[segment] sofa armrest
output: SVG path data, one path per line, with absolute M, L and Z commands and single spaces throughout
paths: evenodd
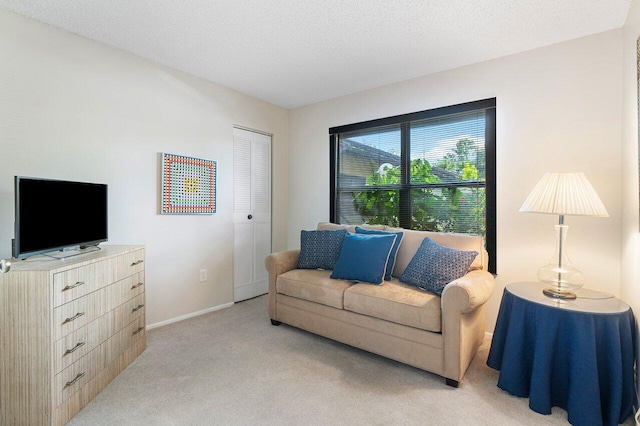
M 484 270 L 475 270 L 469 272 L 462 277 L 449 283 L 443 290 L 442 299 L 442 304 L 443 314 L 450 313 L 468 313 L 487 302 L 493 292 L 494 286 L 494 278 L 492 274 Z
M 290 250 L 273 253 L 269 255 L 265 258 L 265 265 L 269 274 L 279 275 L 294 269 L 296 269 L 298 263 L 300 251 L 298 248 L 293 250 Z
M 298 248 L 293 250 L 290 250 L 273 253 L 269 255 L 265 258 L 265 266 L 267 270 L 269 279 L 269 291 L 268 295 L 269 301 L 269 315 L 272 320 L 277 320 L 276 305 L 275 301 L 276 297 L 276 287 L 277 277 L 282 274 L 291 270 L 296 269 L 298 263 L 300 251 Z
M 444 289 L 441 300 L 442 314 L 442 323 L 444 376 L 456 382 L 460 381 L 483 340 L 485 333 L 485 303 L 492 294 L 494 286 L 494 278 L 492 274 L 483 270 L 474 270 L 448 284 Z

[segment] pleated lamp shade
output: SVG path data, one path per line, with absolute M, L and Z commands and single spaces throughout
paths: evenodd
M 546 173 L 534 188 L 519 210 L 521 212 L 541 213 L 563 215 L 574 215 L 604 217 L 609 216 L 603 204 L 592 186 L 582 171 L 573 173 Z

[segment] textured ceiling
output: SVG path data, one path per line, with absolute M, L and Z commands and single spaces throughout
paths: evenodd
M 416 77 L 568 40 L 620 27 L 624 24 L 631 0 L 46 0 L 0 0 L 0 6 L 18 13 L 191 74 L 286 108 L 292 108 Z

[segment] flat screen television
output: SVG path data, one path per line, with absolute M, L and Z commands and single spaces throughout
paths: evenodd
M 107 185 L 93 183 L 15 176 L 15 235 L 12 247 L 12 255 L 16 258 L 23 258 L 37 254 L 55 251 L 77 246 L 92 246 L 108 240 Z

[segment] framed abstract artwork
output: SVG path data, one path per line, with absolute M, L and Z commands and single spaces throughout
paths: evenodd
M 217 165 L 216 161 L 173 154 L 162 153 L 162 189 L 161 214 L 212 214 L 216 212 L 216 183 Z

